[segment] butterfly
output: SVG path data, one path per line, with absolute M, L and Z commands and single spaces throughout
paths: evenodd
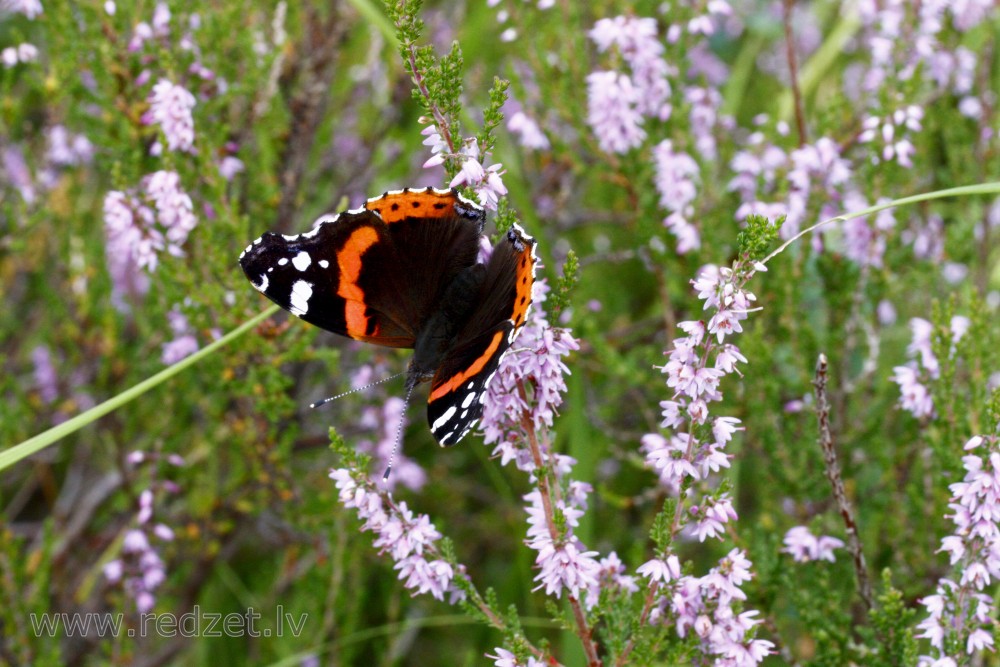
M 486 263 L 477 263 L 486 210 L 453 190 L 428 188 L 395 190 L 367 200 L 362 207 L 320 218 L 311 231 L 292 236 L 267 232 L 245 248 L 239 260 L 244 273 L 256 289 L 278 305 L 307 322 L 352 339 L 386 347 L 414 349 L 414 354 L 407 368 L 407 397 L 417 384 L 430 381 L 427 415 L 431 432 L 441 446 L 455 445 L 482 417 L 487 389 L 501 362 L 524 325 L 531 304 L 536 264 L 535 240 L 516 224 L 496 243 Z

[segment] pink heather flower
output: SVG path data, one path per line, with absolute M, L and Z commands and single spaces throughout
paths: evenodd
M 655 19 L 624 16 L 599 19 L 588 34 L 602 53 L 616 46 L 632 72 L 630 80 L 637 94 L 636 107 L 641 114 L 663 121 L 667 120 L 672 112 L 669 100 L 672 91 L 667 77 L 673 73 L 664 58 L 664 48 L 657 35 L 658 30 Z
M 0 60 L 7 69 L 12 68 L 19 63 L 27 64 L 36 61 L 39 53 L 37 47 L 29 43 L 22 43 L 15 47 L 7 47 L 0 51 Z
M 646 577 L 652 582 L 668 583 L 680 578 L 681 570 L 680 562 L 676 555 L 671 554 L 665 560 L 655 558 L 643 564 L 636 570 L 637 574 Z
M 550 429 L 566 388 L 564 376 L 571 372 L 562 359 L 579 348 L 579 344 L 565 328 L 554 329 L 547 321 L 544 308 L 548 287 L 543 278 L 534 282 L 531 308 L 514 344 L 501 360 L 495 377 L 488 387 L 484 411 L 479 427 L 483 431 L 485 444 L 494 444 L 493 456 L 500 456 L 503 466 L 513 460 L 519 469 L 529 471 L 534 469 L 534 463 L 527 449 L 516 445 L 524 441 L 521 415 L 528 411 L 536 430 Z M 532 390 L 527 403 L 521 398 L 519 385 Z
M 910 366 L 896 366 L 892 380 L 900 386 L 900 406 L 918 418 L 928 417 L 932 415 L 934 411 L 933 399 L 925 385 L 920 381 L 918 371 Z
M 49 404 L 55 401 L 59 396 L 58 383 L 58 376 L 52 361 L 50 352 L 48 347 L 44 345 L 38 345 L 32 351 L 31 356 L 34 369 L 34 380 L 43 404 Z
M 448 186 L 453 188 L 464 183 L 476 191 L 480 204 L 491 210 L 496 210 L 499 198 L 507 195 L 507 190 L 501 178 L 503 173 L 501 164 L 495 164 L 485 168 L 481 163 L 478 144 L 476 138 L 469 138 L 461 150 L 462 162 L 461 169 L 452 180 Z
M 175 172 L 161 170 L 143 178 L 143 186 L 146 194 L 156 207 L 157 221 L 166 231 L 166 237 L 170 244 L 166 247 L 170 253 L 178 256 L 183 254 L 179 248 L 185 241 L 198 222 L 193 213 L 193 205 L 191 199 L 181 188 L 179 175 Z
M 498 646 L 495 650 L 497 655 L 486 654 L 486 657 L 493 659 L 495 667 L 545 667 L 546 663 L 533 657 L 529 657 L 526 662 L 519 662 L 514 653 Z
M 612 71 L 598 71 L 587 75 L 588 95 L 588 123 L 597 139 L 601 150 L 611 153 L 625 153 L 641 144 L 647 135 L 642 126 L 642 117 L 637 107 L 640 97 L 631 80 L 627 75 Z
M 522 111 L 517 111 L 511 115 L 507 121 L 507 129 L 512 133 L 519 137 L 519 143 L 524 147 L 533 150 L 547 150 L 550 146 L 549 141 L 536 122 L 528 116 Z
M 574 597 L 579 597 L 581 592 L 585 592 L 598 585 L 598 577 L 601 565 L 592 557 L 598 554 L 594 551 L 579 551 L 576 545 L 570 542 L 560 547 L 552 544 L 544 546 L 536 559 L 536 565 L 540 571 L 534 580 L 541 582 L 533 591 L 545 587 L 546 594 L 561 597 L 561 592 L 565 590 Z
M 843 541 L 837 538 L 826 536 L 815 537 L 806 526 L 797 526 L 790 529 L 783 539 L 785 546 L 782 551 L 791 555 L 795 561 L 801 563 L 819 560 L 824 560 L 835 563 L 835 557 L 833 550 L 844 546 Z
M 952 500 L 949 507 L 955 531 L 942 539 L 941 551 L 948 553 L 954 574 L 959 575 L 959 583 L 949 578 L 939 579 L 935 594 L 924 597 L 921 601 L 929 615 L 917 625 L 921 637 L 928 639 L 939 654 L 935 658 L 924 656 L 921 665 L 948 658 L 944 647 L 964 644 L 966 653 L 970 655 L 985 649 L 993 650 L 994 604 L 992 597 L 987 593 L 1000 573 L 1000 488 L 996 481 L 1000 475 L 1000 437 L 991 436 L 974 436 L 964 446 L 963 466 L 967 473 L 962 481 L 950 485 Z
M 195 98 L 186 88 L 162 78 L 154 87 L 149 99 L 150 103 L 149 117 L 152 121 L 160 124 L 167 142 L 168 150 L 193 152 L 194 126 L 192 112 L 196 102 Z
M 389 496 L 377 491 L 371 480 L 360 481 L 355 477 L 356 473 L 348 469 L 332 469 L 329 475 L 335 482 L 341 503 L 346 507 L 356 509 L 359 518 L 363 521 L 362 530 L 375 532 L 374 544 L 381 553 L 389 554 L 395 562 L 394 569 L 399 571 L 398 579 L 415 594 L 429 593 L 438 600 L 444 600 L 445 593 L 449 593 L 449 602 L 453 604 L 464 598 L 464 592 L 454 586 L 455 568 L 442 559 L 428 559 L 427 555 L 436 553 L 435 542 L 442 537 L 426 515 L 414 515 L 403 502 L 394 505 Z
M 677 252 L 683 254 L 700 247 L 700 235 L 696 227 L 688 221 L 695 214 L 691 204 L 697 196 L 697 182 L 700 178 L 700 170 L 697 163 L 686 153 L 673 151 L 671 140 L 664 140 L 654 147 L 653 152 L 655 175 L 655 185 L 660 196 L 660 205 L 670 213 L 663 222 L 678 239 Z
M 46 160 L 55 166 L 66 167 L 87 164 L 91 161 L 94 153 L 94 148 L 91 142 L 82 134 L 71 134 L 63 125 L 54 125 L 47 130 L 48 147 L 46 151 Z
M 40 0 L 0 0 L 0 8 L 3 12 L 20 13 L 32 20 L 44 12 Z
M 176 307 L 167 314 L 171 329 L 176 337 L 172 340 L 163 344 L 161 358 L 162 362 L 167 365 L 171 365 L 192 354 L 199 349 L 199 345 L 185 316 Z
M 225 156 L 219 161 L 218 168 L 221 176 L 228 181 L 232 181 L 235 176 L 245 170 L 245 166 L 242 160 L 234 156 Z

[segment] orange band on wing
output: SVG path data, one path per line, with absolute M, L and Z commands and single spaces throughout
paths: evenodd
M 531 254 L 531 247 L 529 246 L 521 253 L 516 270 L 515 299 L 513 317 L 515 328 L 524 325 L 526 315 L 532 300 L 532 290 L 534 281 L 533 274 L 534 259 Z
M 454 205 L 457 200 L 454 194 L 450 192 L 439 193 L 429 190 L 427 191 L 404 191 L 399 193 L 387 194 L 366 202 L 365 208 L 378 214 L 386 224 L 392 224 L 401 220 L 414 217 L 423 218 L 444 218 L 454 215 Z
M 461 386 L 466 380 L 480 372 L 493 357 L 496 351 L 503 340 L 505 332 L 502 330 L 496 332 L 488 347 L 475 361 L 470 367 L 458 375 L 454 376 L 445 383 L 433 390 L 430 395 L 429 400 L 433 401 Z
M 347 334 L 355 338 L 366 335 L 369 318 L 365 315 L 364 292 L 357 283 L 362 267 L 362 255 L 379 240 L 377 232 L 372 227 L 358 227 L 348 238 L 345 244 L 337 253 L 337 259 L 340 275 L 337 294 L 346 300 L 345 309 L 345 317 Z

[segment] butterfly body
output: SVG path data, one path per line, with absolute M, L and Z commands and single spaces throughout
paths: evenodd
M 377 345 L 415 349 L 407 374 L 408 389 L 423 381 L 431 380 L 428 415 L 432 433 L 443 446 L 458 442 L 481 416 L 487 386 L 522 325 L 530 305 L 535 266 L 534 241 L 516 225 L 496 244 L 487 263 L 476 263 L 486 211 L 453 190 L 429 189 L 390 192 L 367 201 L 363 207 L 320 219 L 311 231 L 293 237 L 268 232 L 250 244 L 239 257 L 246 276 L 257 290 L 300 318 L 329 331 Z

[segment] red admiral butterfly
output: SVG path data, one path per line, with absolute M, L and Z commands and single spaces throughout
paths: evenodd
M 407 393 L 419 382 L 431 380 L 427 414 L 431 432 L 443 447 L 457 443 L 481 417 L 487 388 L 501 360 L 523 326 L 530 305 L 536 260 L 534 240 L 515 224 L 495 246 L 487 264 L 476 263 L 486 210 L 454 191 L 430 189 L 392 191 L 368 200 L 362 207 L 319 219 L 313 230 L 293 237 L 268 232 L 251 243 L 239 257 L 244 273 L 258 291 L 299 318 L 332 332 L 377 345 L 415 350 L 407 371 Z

